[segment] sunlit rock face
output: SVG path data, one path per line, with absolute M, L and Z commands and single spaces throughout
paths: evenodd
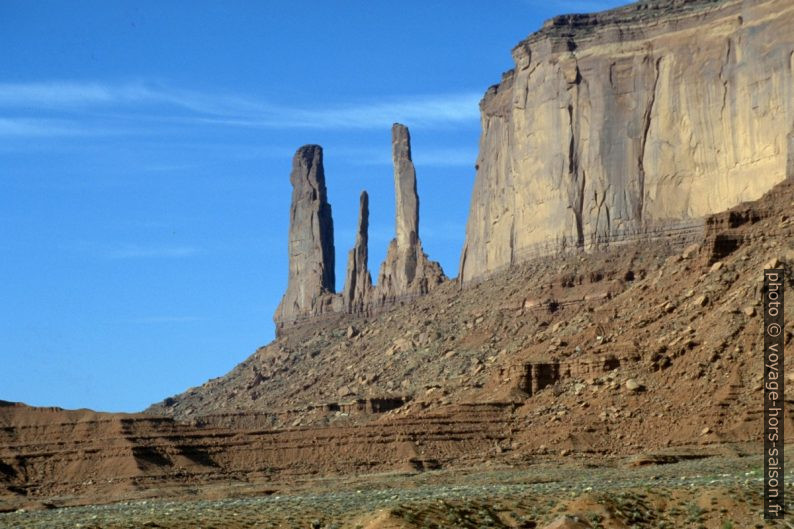
M 652 0 L 597 14 L 555 17 L 513 50 L 515 67 L 487 91 L 480 105 L 482 128 L 476 178 L 459 275 L 466 282 L 533 255 L 577 244 L 587 247 L 597 239 L 686 219 L 694 219 L 757 197 L 794 172 L 794 78 L 794 4 L 788 0 L 674 0 Z

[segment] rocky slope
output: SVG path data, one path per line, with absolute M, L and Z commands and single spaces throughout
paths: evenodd
M 786 0 L 649 0 L 594 15 L 559 16 L 513 49 L 514 66 L 481 100 L 482 127 L 477 172 L 459 275 L 466 282 L 540 253 L 549 253 L 567 245 L 589 245 L 598 240 L 721 211 L 745 200 L 755 199 L 792 172 L 794 153 L 794 4 Z
M 683 453 L 758 448 L 762 432 L 761 286 L 763 268 L 787 265 L 786 286 L 794 288 L 794 178 L 785 179 L 790 128 L 791 58 L 781 67 L 793 6 L 777 0 L 744 1 L 645 2 L 601 15 L 558 18 L 516 49 L 518 68 L 484 98 L 483 147 L 460 281 L 449 281 L 423 251 L 419 237 L 419 202 L 407 128 L 393 126 L 396 232 L 375 286 L 368 271 L 368 196 L 362 193 L 357 238 L 349 258 L 344 292 L 334 293 L 332 218 L 326 198 L 321 148 L 301 147 L 293 160 L 289 284 L 276 316 L 279 336 L 226 375 L 153 405 L 145 414 L 123 415 L 35 408 L 0 401 L 0 510 L 150 496 L 231 494 L 235 489 L 260 494 L 294 487 L 322 475 L 506 466 L 524 467 L 537 461 L 564 458 L 587 461 L 640 454 L 640 463 Z M 794 384 L 787 384 L 786 441 L 794 439 Z M 668 223 L 722 208 L 771 188 L 765 195 L 694 222 Z M 528 252 L 542 231 L 561 235 L 542 252 Z M 785 343 L 794 338 L 794 303 L 786 305 Z M 696 77 L 685 65 L 700 61 L 704 74 Z M 723 82 L 710 93 L 715 69 Z M 794 358 L 784 368 L 794 382 Z M 713 41 L 725 44 L 717 61 Z
M 229 374 L 150 408 L 148 415 L 118 415 L 33 408 L 5 403 L 0 407 L 0 508 L 112 501 L 132 497 L 232 494 L 237 486 L 252 493 L 291 489 L 316 476 L 378 472 L 413 472 L 438 468 L 457 470 L 484 465 L 522 465 L 562 457 L 591 461 L 618 456 L 757 449 L 762 432 L 762 376 L 760 296 L 763 268 L 782 262 L 794 265 L 794 182 L 785 182 L 760 200 L 708 218 L 706 232 L 671 232 L 614 245 L 605 251 L 539 258 L 462 290 L 449 281 L 425 296 L 371 317 L 339 314 L 294 329 L 258 351 Z M 786 439 L 794 439 L 794 384 L 787 384 Z M 787 304 L 785 336 L 789 346 L 794 335 L 794 304 Z M 793 358 L 787 358 L 786 373 L 794 381 Z M 794 277 L 788 272 L 786 286 L 794 288 Z
M 756 350 L 760 339 L 759 300 L 762 268 L 771 261 L 794 263 L 793 224 L 789 213 L 794 202 L 794 186 L 788 181 L 760 200 L 708 218 L 706 230 L 660 232 L 652 241 L 643 236 L 597 252 L 535 259 L 463 290 L 450 281 L 423 297 L 371 317 L 336 315 L 295 329 L 258 351 L 229 374 L 153 407 L 150 411 L 178 418 L 228 426 L 253 424 L 270 427 L 365 423 L 376 418 L 438 410 L 458 402 L 518 402 L 526 412 L 526 441 L 536 446 L 541 438 L 562 441 L 571 431 L 616 432 L 609 424 L 620 424 L 623 438 L 602 437 L 595 443 L 603 449 L 625 449 L 620 440 L 635 439 L 636 445 L 695 440 L 706 423 L 720 438 L 755 439 L 759 433 L 761 363 Z M 787 308 L 787 340 L 791 339 L 794 312 Z M 625 390 L 629 378 L 648 391 Z M 665 434 L 647 433 L 649 423 Z M 558 414 L 566 419 L 546 424 Z

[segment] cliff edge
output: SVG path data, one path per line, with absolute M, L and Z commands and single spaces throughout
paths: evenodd
M 794 166 L 794 88 L 791 69 L 794 62 L 794 4 L 786 0 L 702 0 L 688 1 L 652 0 L 601 13 L 555 17 L 512 50 L 516 68 L 504 74 L 501 82 L 488 90 L 480 103 L 482 127 L 476 177 L 458 276 L 466 283 L 531 257 L 574 247 L 585 248 L 631 233 L 699 219 L 744 201 L 756 199 L 791 173 Z

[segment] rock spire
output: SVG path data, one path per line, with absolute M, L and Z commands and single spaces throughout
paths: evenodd
M 397 123 L 392 126 L 392 154 L 394 170 L 396 239 L 399 247 L 407 248 L 415 244 L 418 239 L 419 209 L 419 202 L 417 190 L 415 169 L 412 160 L 411 154 L 410 133 L 406 126 Z
M 274 317 L 277 324 L 289 323 L 296 319 L 325 312 L 333 302 L 331 295 L 335 290 L 333 222 L 331 208 L 327 201 L 322 148 L 317 145 L 307 145 L 298 149 L 294 156 L 290 180 L 293 188 L 290 211 L 289 240 L 288 244 L 289 266 L 288 286 Z
M 410 135 L 408 129 L 403 124 L 395 123 L 392 128 L 392 152 L 394 168 L 396 237 L 390 243 L 385 260 L 381 267 L 378 279 L 376 301 L 382 303 L 404 295 L 425 294 L 445 279 L 443 272 L 437 262 L 430 261 L 424 252 L 419 237 L 419 200 L 417 192 L 415 169 L 411 157 Z
M 429 260 L 423 250 L 419 236 L 419 205 L 415 170 L 411 157 L 410 133 L 404 125 L 394 124 L 392 131 L 396 214 L 395 219 L 395 238 L 390 242 L 385 260 L 381 266 L 377 285 L 373 285 L 368 266 L 369 195 L 364 190 L 360 196 L 358 226 L 355 244 L 349 253 L 344 287 L 341 293 L 335 294 L 333 222 L 327 199 L 321 147 L 316 145 L 302 146 L 295 154 L 290 178 L 293 189 L 290 213 L 289 244 L 289 274 L 288 287 L 274 316 L 277 334 L 292 326 L 327 313 L 370 314 L 404 298 L 425 294 L 444 281 L 445 277 L 439 263 Z
M 345 310 L 351 313 L 364 311 L 372 286 L 372 282 L 368 267 L 368 233 L 369 211 L 369 200 L 367 192 L 363 191 L 360 197 L 358 224 L 355 246 L 349 251 L 346 280 L 342 296 Z

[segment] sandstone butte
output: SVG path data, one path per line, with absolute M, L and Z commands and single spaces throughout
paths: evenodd
M 597 241 L 663 225 L 702 218 L 743 201 L 756 199 L 791 173 L 794 166 L 794 3 L 787 0 L 652 0 L 597 14 L 557 16 L 513 49 L 514 68 L 486 92 L 480 104 L 482 128 L 476 178 L 458 275 L 462 281 L 471 281 L 532 256 L 552 253 L 564 246 L 593 244 Z
M 480 151 L 458 281 L 450 281 L 422 249 L 419 225 L 419 202 L 408 128 L 396 123 L 392 130 L 396 214 L 394 235 L 374 285 L 368 267 L 369 195 L 361 193 L 357 234 L 349 253 L 343 292 L 335 293 L 333 220 L 327 198 L 322 147 L 308 144 L 295 153 L 291 175 L 288 287 L 276 312 L 277 338 L 226 374 L 132 415 L 36 408 L 0 401 L 0 507 L 4 510 L 145 498 L 154 489 L 175 496 L 216 497 L 230 483 L 256 493 L 284 491 L 320 476 L 471 468 L 490 465 L 522 468 L 555 454 L 576 460 L 640 456 L 639 464 L 722 449 L 754 450 L 761 439 L 762 364 L 754 352 L 761 332 L 756 307 L 761 291 L 759 270 L 770 262 L 794 265 L 794 127 L 794 3 L 787 0 L 652 0 L 597 14 L 556 17 L 512 51 L 517 66 L 483 97 Z M 786 441 L 794 439 L 794 401 L 787 392 Z M 794 341 L 794 304 L 787 304 L 785 341 Z

